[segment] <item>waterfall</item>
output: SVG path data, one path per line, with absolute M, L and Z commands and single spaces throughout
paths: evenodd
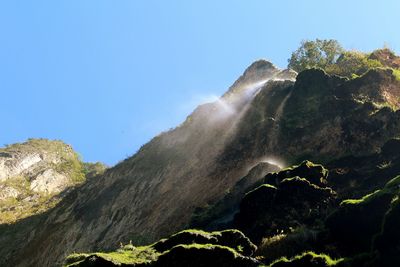
M 280 130 L 280 123 L 287 100 L 289 99 L 292 93 L 292 91 L 290 91 L 283 99 L 281 103 L 279 105 L 275 113 L 274 118 L 273 127 L 272 125 L 271 131 L 269 135 L 269 139 L 267 149 L 269 151 L 274 151 L 278 143 L 278 141 Z

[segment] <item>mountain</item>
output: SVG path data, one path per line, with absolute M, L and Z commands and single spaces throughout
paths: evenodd
M 77 251 L 108 251 L 117 249 L 119 243 L 148 244 L 193 225 L 209 230 L 224 226 L 238 228 L 258 243 L 266 237 L 273 237 L 279 229 L 286 235 L 296 227 L 303 224 L 313 230 L 328 213 L 320 214 L 320 209 L 330 210 L 337 207 L 341 191 L 345 197 L 362 197 L 362 193 L 386 185 L 388 178 L 368 187 L 359 177 L 354 183 L 362 184 L 351 194 L 344 187 L 334 187 L 347 181 L 329 181 L 322 166 L 306 162 L 295 167 L 293 171 L 283 170 L 271 178 L 267 173 L 301 162 L 306 159 L 327 165 L 341 173 L 352 173 L 353 166 L 341 169 L 339 162 L 352 155 L 355 161 L 377 155 L 386 143 L 400 136 L 400 82 L 395 72 L 389 68 L 372 69 L 363 75 L 350 79 L 328 74 L 318 69 L 305 70 L 298 74 L 292 71 L 278 69 L 268 61 L 260 60 L 252 64 L 218 101 L 200 106 L 177 128 L 159 135 L 141 148 L 138 153 L 120 163 L 95 179 L 90 179 L 66 195 L 55 207 L 43 214 L 20 220 L 14 225 L 0 225 L 0 265 L 29 266 L 46 266 L 61 265 L 67 255 Z M 243 243 L 237 246 L 218 240 L 223 234 L 206 232 L 199 235 L 210 241 L 209 245 L 197 247 L 190 242 L 153 253 L 155 247 L 143 247 L 141 251 L 157 260 L 160 266 L 167 266 L 183 252 L 186 258 L 204 253 L 205 259 L 218 250 L 234 266 L 254 266 L 260 263 L 242 251 Z M 98 261 L 100 267 L 104 258 L 93 255 L 78 255 L 74 260 L 83 264 Z M 259 200 L 262 204 L 256 217 L 251 217 L 249 212 Z M 283 227 L 269 225 L 265 232 L 266 218 L 274 218 Z M 298 258 L 326 260 L 325 256 L 305 254 Z M 242 240 L 241 234 L 235 234 L 228 240 Z M 272 201 L 276 201 L 277 208 L 264 208 Z M 301 200 L 296 208 L 296 198 Z M 136 249 L 128 246 L 128 252 Z M 316 173 L 319 180 L 312 179 Z M 263 197 L 271 194 L 271 199 Z M 325 242 L 327 248 L 332 243 Z M 303 191 L 311 193 L 304 196 Z M 340 247 L 337 251 L 346 251 Z

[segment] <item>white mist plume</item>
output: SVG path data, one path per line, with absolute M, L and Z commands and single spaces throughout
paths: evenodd
M 267 156 L 263 158 L 259 161 L 261 162 L 265 162 L 270 164 L 275 165 L 282 169 L 285 167 L 285 163 L 281 160 L 273 157 L 271 156 Z

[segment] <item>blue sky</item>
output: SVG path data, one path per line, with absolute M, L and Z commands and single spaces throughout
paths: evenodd
M 100 161 L 112 165 L 132 154 L 155 135 L 181 123 L 196 105 L 211 95 L 221 95 L 252 61 L 261 58 L 267 58 L 280 67 L 285 67 L 291 52 L 296 49 L 302 39 L 331 38 L 339 40 L 346 48 L 368 51 L 388 44 L 395 52 L 400 52 L 400 39 L 398 17 L 400 9 L 400 1 L 394 0 L 370 1 L 363 0 L 345 1 L 298 0 L 274 1 L 258 0 L 246 1 L 170 1 L 134 0 L 104 1 L 100 0 L 28 1 L 11 0 L 0 2 L 0 89 L 1 95 L 0 116 L 2 120 L 0 132 L 0 145 L 23 141 L 31 136 L 63 140 L 73 146 L 82 156 L 85 161 Z

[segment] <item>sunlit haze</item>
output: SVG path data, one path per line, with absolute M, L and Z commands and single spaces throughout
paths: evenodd
M 32 137 L 60 139 L 73 146 L 82 156 L 84 161 L 101 161 L 111 165 L 133 154 L 145 143 L 160 132 L 179 125 L 198 104 L 214 100 L 225 92 L 252 62 L 260 58 L 266 58 L 281 68 L 285 68 L 291 53 L 303 39 L 328 38 L 336 39 L 346 48 L 367 51 L 387 45 L 398 53 L 400 49 L 400 37 L 398 30 L 399 1 L 360 1 L 288 1 L 94 1 L 49 1 L 1 1 L 0 6 L 0 66 L 1 98 L 0 113 L 3 127 L 0 133 L 0 145 L 20 142 Z

